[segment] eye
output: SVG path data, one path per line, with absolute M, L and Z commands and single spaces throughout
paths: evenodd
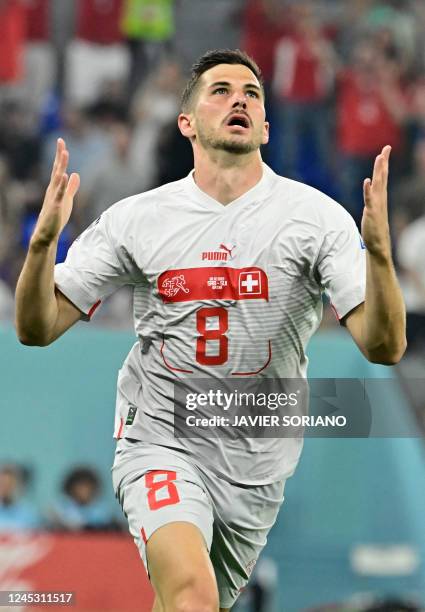
M 255 98 L 259 98 L 259 95 L 257 91 L 255 90 L 249 90 L 248 92 L 247 90 L 247 95 L 249 95 Z
M 227 88 L 225 87 L 220 87 L 213 90 L 213 94 L 220 93 L 227 93 Z

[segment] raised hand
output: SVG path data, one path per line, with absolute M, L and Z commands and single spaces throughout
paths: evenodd
M 43 203 L 31 240 L 32 243 L 48 246 L 56 242 L 61 232 L 69 220 L 72 210 L 73 204 L 73 200 L 79 188 L 80 180 L 78 173 L 73 173 L 69 178 L 66 172 L 69 159 L 69 155 L 64 140 L 59 138 L 57 142 L 56 154 L 54 161 L 49 185 L 48 185 Z
M 391 256 L 391 246 L 388 220 L 387 189 L 389 161 L 391 148 L 388 144 L 382 150 L 375 160 L 372 179 L 368 178 L 364 179 L 363 188 L 364 200 L 365 206 L 362 219 L 361 228 L 363 240 L 368 251 L 372 255 L 379 256 L 386 258 Z

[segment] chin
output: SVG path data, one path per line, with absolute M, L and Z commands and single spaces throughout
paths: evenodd
M 204 133 L 200 131 L 197 136 L 199 143 L 203 148 L 223 151 L 235 155 L 241 155 L 250 153 L 259 149 L 261 145 L 260 139 L 253 139 L 251 134 L 241 134 L 237 136 L 222 134 Z
M 223 149 L 230 153 L 239 154 L 246 154 L 251 153 L 257 150 L 258 150 L 259 147 L 250 143 L 230 143 L 227 148 Z
M 259 149 L 259 145 L 256 143 L 251 141 L 247 141 L 242 138 L 238 139 L 216 141 L 214 148 L 222 150 L 226 152 L 240 155 L 250 153 L 254 151 Z

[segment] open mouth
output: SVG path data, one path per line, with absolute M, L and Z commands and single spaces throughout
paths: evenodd
M 227 126 L 236 127 L 248 128 L 249 126 L 249 122 L 248 118 L 244 115 L 236 115 L 236 114 L 231 116 L 227 123 Z

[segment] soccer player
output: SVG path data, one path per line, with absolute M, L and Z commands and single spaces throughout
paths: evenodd
M 399 361 L 405 350 L 405 310 L 392 262 L 387 213 L 388 145 L 376 158 L 372 179 L 365 179 L 362 239 L 350 215 L 338 204 L 315 189 L 277 175 L 261 161 L 260 146 L 268 141 L 269 125 L 265 118 L 264 95 L 260 72 L 253 60 L 240 51 L 207 52 L 195 65 L 184 92 L 178 122 L 181 133 L 193 143 L 194 171 L 184 179 L 120 201 L 105 212 L 72 244 L 65 262 L 54 266 L 58 238 L 70 215 L 79 183 L 78 174 L 66 175 L 68 153 L 64 141 L 59 138 L 51 178 L 16 290 L 16 320 L 19 339 L 23 344 L 48 346 L 80 319 L 89 320 L 96 307 L 120 285 L 134 285 L 134 319 L 138 338 L 119 373 L 115 430 L 118 440 L 113 472 L 114 487 L 156 593 L 155 612 L 208 612 L 229 610 L 246 584 L 282 502 L 285 482 L 295 469 L 303 444 L 299 438 L 262 439 L 178 438 L 173 435 L 173 407 L 174 383 L 183 382 L 192 392 L 199 392 L 198 379 L 222 380 L 233 377 L 245 380 L 306 377 L 305 347 L 321 320 L 323 290 L 328 294 L 338 317 L 369 361 L 391 365 Z

